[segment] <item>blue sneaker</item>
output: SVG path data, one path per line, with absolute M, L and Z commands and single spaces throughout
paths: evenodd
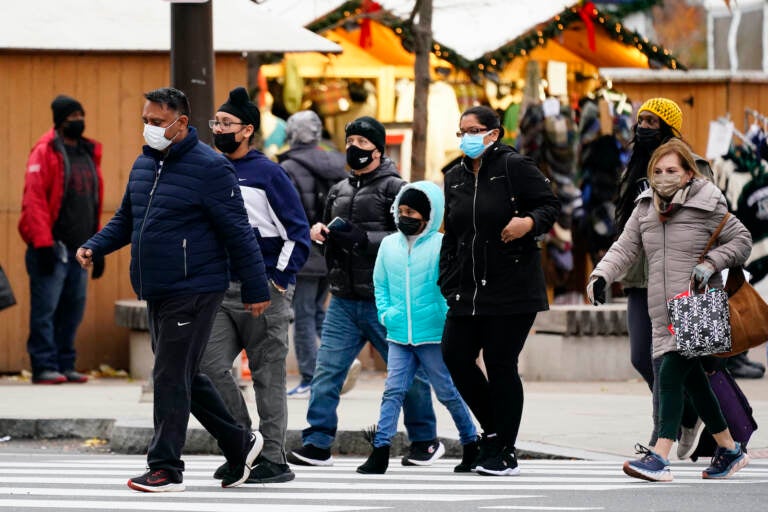
M 639 460 L 627 461 L 623 464 L 623 469 L 624 473 L 632 477 L 657 482 L 668 482 L 673 480 L 673 476 L 669 468 L 670 462 L 648 448 L 637 443 L 635 446 L 636 453 L 644 455 Z
M 292 398 L 308 398 L 310 394 L 311 388 L 311 382 L 305 382 L 303 381 L 295 387 L 287 392 L 287 397 Z
M 702 478 L 707 479 L 722 479 L 727 478 L 744 467 L 749 463 L 749 456 L 742 448 L 739 442 L 735 442 L 736 446 L 733 451 L 720 447 L 717 448 L 714 455 L 711 460 L 710 466 L 702 472 Z

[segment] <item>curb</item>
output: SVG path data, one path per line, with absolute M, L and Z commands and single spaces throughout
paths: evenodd
M 146 426 L 146 420 L 118 420 L 102 418 L 82 419 L 57 418 L 45 419 L 13 418 L 0 418 L 0 435 L 18 439 L 46 440 L 55 439 L 82 439 L 97 438 L 109 440 L 109 448 L 113 453 L 128 454 L 145 454 L 153 433 L 153 428 Z M 519 442 L 517 452 L 520 459 L 610 460 L 624 460 L 616 456 L 532 442 Z M 342 430 L 337 432 L 336 439 L 332 448 L 334 455 L 349 455 L 364 456 L 370 452 L 370 445 L 359 431 Z M 189 426 L 184 453 L 196 454 L 219 455 L 221 452 L 215 439 L 201 427 Z M 398 432 L 392 440 L 391 456 L 396 457 L 407 453 L 409 444 L 404 432 Z M 438 438 L 445 446 L 445 456 L 452 458 L 461 458 L 462 448 L 457 439 Z M 288 430 L 286 437 L 286 449 L 290 450 L 301 446 L 301 430 Z

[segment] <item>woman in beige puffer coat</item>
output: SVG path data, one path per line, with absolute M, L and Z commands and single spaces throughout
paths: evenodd
M 751 252 L 751 238 L 748 231 L 737 218 L 730 216 L 703 263 L 698 263 L 699 257 L 728 210 L 724 197 L 716 186 L 699 175 L 691 150 L 684 142 L 674 139 L 659 147 L 654 153 L 649 164 L 649 180 L 652 187 L 638 196 L 635 208 L 622 233 L 593 271 L 586 291 L 592 304 L 605 302 L 605 286 L 618 279 L 642 253 L 646 255 L 649 267 L 648 288 L 648 306 L 653 328 L 653 358 L 663 358 L 659 376 L 660 386 L 659 437 L 653 451 L 638 444 L 638 452 L 645 454 L 640 460 L 624 462 L 624 472 L 631 476 L 653 481 L 672 481 L 668 457 L 680 426 L 684 393 L 688 393 L 697 411 L 718 445 L 712 464 L 702 474 L 703 478 L 725 478 L 747 464 L 748 456 L 732 438 L 699 358 L 687 359 L 677 352 L 674 336 L 666 328 L 670 323 L 666 305 L 667 300 L 689 289 L 693 280 L 702 287 L 708 282 L 711 287 L 722 288 L 721 270 L 744 263 Z

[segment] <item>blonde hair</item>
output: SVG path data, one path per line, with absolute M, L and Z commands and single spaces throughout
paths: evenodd
M 669 154 L 674 154 L 678 156 L 681 166 L 684 170 L 693 172 L 693 177 L 698 178 L 703 178 L 696 164 L 694 155 L 689 145 L 680 139 L 676 138 L 672 138 L 657 148 L 653 153 L 649 162 L 647 172 L 647 176 L 650 182 L 653 183 L 654 169 L 658 161 L 663 157 Z

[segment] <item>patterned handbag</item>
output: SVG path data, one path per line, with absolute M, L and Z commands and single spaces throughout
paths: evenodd
M 685 357 L 690 358 L 717 354 L 731 351 L 731 332 L 728 296 L 723 289 L 708 288 L 704 293 L 696 294 L 689 291 L 678 295 L 667 302 L 667 307 L 671 324 L 669 328 L 676 339 L 677 350 Z

